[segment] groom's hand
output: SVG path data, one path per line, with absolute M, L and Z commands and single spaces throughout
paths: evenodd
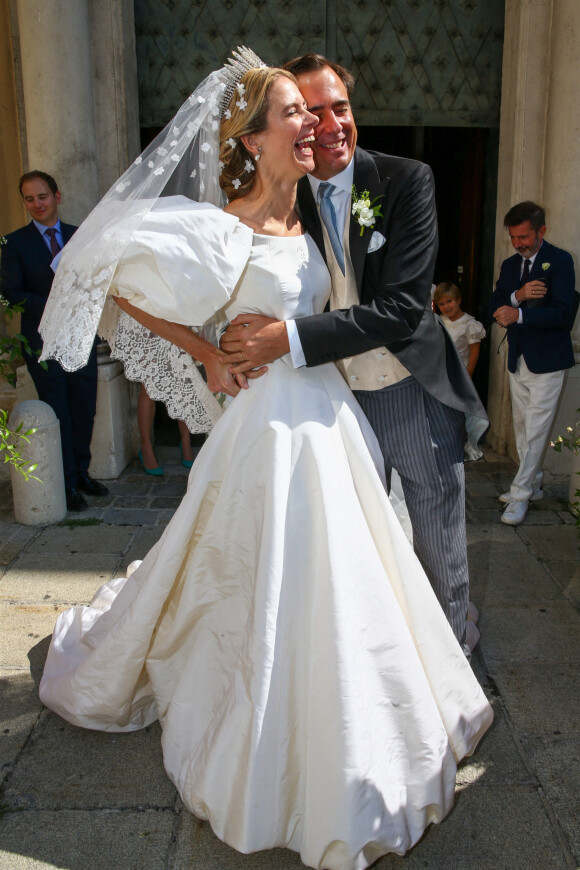
M 241 314 L 236 317 L 222 336 L 220 342 L 220 348 L 228 354 L 227 361 L 235 363 L 229 369 L 232 374 L 243 373 L 272 362 L 287 353 L 290 349 L 286 327 L 284 321 L 278 321 L 263 315 L 253 314 Z

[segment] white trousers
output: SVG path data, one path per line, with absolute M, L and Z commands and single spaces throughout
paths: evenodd
M 541 464 L 553 421 L 564 378 L 564 370 L 540 374 L 530 373 L 522 354 L 518 360 L 516 373 L 509 373 L 509 378 L 516 445 L 520 463 L 517 473 L 511 485 L 510 494 L 512 500 L 528 501 L 534 491 L 538 490 L 541 486 L 542 477 Z

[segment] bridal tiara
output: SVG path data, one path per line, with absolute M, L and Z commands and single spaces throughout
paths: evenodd
M 267 66 L 253 51 L 245 46 L 241 46 L 236 50 L 232 51 L 232 57 L 230 57 L 222 69 L 225 81 L 225 89 L 219 103 L 220 115 L 222 118 L 229 105 L 231 99 L 241 79 L 245 73 L 253 69 L 260 68 L 266 68 Z M 239 93 L 243 102 L 243 90 Z

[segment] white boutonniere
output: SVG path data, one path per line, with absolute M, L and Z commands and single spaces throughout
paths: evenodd
M 544 262 L 546 263 L 542 263 L 542 267 L 541 267 L 543 271 L 547 271 L 550 267 L 551 264 L 548 262 Z
M 364 190 L 360 195 L 356 190 L 354 184 L 352 187 L 352 214 L 361 227 L 360 232 L 360 236 L 362 236 L 366 227 L 370 227 L 374 225 L 376 221 L 376 217 L 382 217 L 381 206 L 374 204 L 382 197 L 378 197 L 371 201 L 369 190 Z

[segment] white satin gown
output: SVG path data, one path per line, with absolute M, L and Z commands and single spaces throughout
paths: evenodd
M 159 542 L 129 579 L 115 579 L 101 588 L 89 606 L 69 609 L 57 621 L 40 689 L 42 702 L 74 725 L 108 731 L 131 731 L 160 719 L 164 764 L 189 811 L 210 822 L 217 836 L 243 853 L 283 846 L 299 852 L 305 865 L 322 870 L 362 870 L 386 852 L 406 853 L 430 823 L 440 821 L 452 806 L 457 761 L 472 752 L 492 720 L 491 710 L 396 519 L 377 469 L 383 461 L 371 429 L 334 364 L 296 370 L 285 356 L 237 396 L 217 424 L 192 467 L 187 493 Z M 246 260 L 225 310 L 228 317 L 254 310 L 282 320 L 323 311 L 329 292 L 329 273 L 309 236 L 282 238 L 254 235 L 245 226 Z

